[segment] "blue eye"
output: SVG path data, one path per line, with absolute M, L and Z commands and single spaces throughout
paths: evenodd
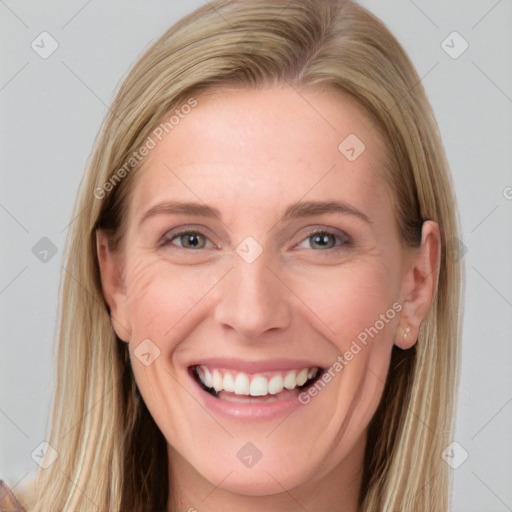
M 190 230 L 186 231 L 182 231 L 171 236 L 173 237 L 164 236 L 163 245 L 171 244 L 174 239 L 179 239 L 182 244 L 177 246 L 184 249 L 201 249 L 205 248 L 205 243 L 207 239 L 201 232 L 194 230 Z M 201 238 L 203 238 L 205 242 L 201 243 Z M 216 247 L 213 243 L 212 245 Z
M 349 246 L 351 242 L 349 236 L 343 233 L 341 235 L 324 230 L 318 230 L 309 234 L 302 243 L 309 241 L 313 249 L 318 249 L 322 251 L 337 250 L 345 246 Z M 163 236 L 162 245 L 173 245 L 183 249 L 187 249 L 198 250 L 206 248 L 207 241 L 210 241 L 204 234 L 196 230 L 187 230 L 176 233 L 167 234 Z M 176 238 L 181 242 L 178 244 L 173 243 Z M 215 244 L 211 243 L 213 248 L 218 248 Z M 340 242 L 336 246 L 336 241 Z
M 350 239 L 347 234 L 340 235 L 324 230 L 318 230 L 310 234 L 304 241 L 309 241 L 312 246 L 317 248 L 323 251 L 332 250 L 336 250 L 344 246 L 350 245 Z M 338 240 L 342 243 L 336 245 L 336 240 Z

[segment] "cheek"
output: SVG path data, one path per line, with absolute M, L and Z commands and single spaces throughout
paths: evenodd
M 351 342 L 358 339 L 364 343 L 365 335 L 369 339 L 386 337 L 393 332 L 393 327 L 396 323 L 397 311 L 393 308 L 399 287 L 392 273 L 376 261 L 369 261 L 365 263 L 334 267 L 317 268 L 310 271 L 301 271 L 300 277 L 292 278 L 290 288 L 297 291 L 297 295 L 314 315 L 317 319 L 315 323 L 324 336 L 342 352 L 349 349 Z M 369 330 L 373 336 L 368 335 Z
M 172 282 L 163 270 L 161 263 L 151 258 L 140 258 L 130 269 L 127 274 L 126 287 L 128 314 L 132 335 L 132 342 L 136 343 L 144 338 L 148 338 L 157 342 L 164 332 L 168 331 L 172 326 L 172 320 L 183 311 L 186 300 L 185 291 L 179 282 Z
M 314 314 L 309 314 L 311 322 L 337 351 L 337 355 L 332 358 L 329 385 L 339 386 L 343 392 L 329 395 L 331 402 L 328 407 L 340 413 L 334 415 L 332 427 L 335 431 L 347 414 L 353 415 L 354 421 L 353 426 L 366 424 L 379 401 L 388 370 L 392 346 L 401 305 L 396 301 L 398 286 L 396 276 L 375 258 L 349 265 L 315 270 L 314 275 L 303 274 L 290 286 Z
M 154 419 L 162 430 L 172 437 L 189 428 L 181 423 L 186 420 L 177 417 L 170 404 L 182 411 L 194 406 L 187 393 L 184 398 L 180 393 L 181 386 L 176 386 L 176 378 L 184 378 L 177 375 L 177 369 L 173 366 L 172 357 L 179 345 L 201 321 L 204 313 L 199 306 L 210 288 L 218 281 L 223 269 L 194 266 L 178 266 L 152 254 L 140 253 L 127 260 L 125 285 L 127 301 L 127 315 L 131 331 L 130 350 L 132 354 L 132 367 L 139 390 Z M 148 352 L 152 360 L 146 365 L 142 355 Z
M 126 281 L 127 311 L 132 334 L 132 342 L 136 343 L 148 338 L 158 345 L 166 344 L 166 349 L 172 348 L 175 340 L 177 344 L 186 317 L 198 310 L 197 306 L 209 291 L 219 280 L 222 275 L 222 269 L 210 266 L 179 266 L 152 255 L 141 255 L 129 262 Z
M 331 365 L 323 379 L 324 384 L 318 383 L 315 393 L 303 393 L 302 398 L 304 406 L 319 407 L 323 411 L 329 411 L 328 418 L 312 427 L 318 440 L 312 449 L 332 453 L 324 462 L 332 465 L 345 456 L 366 428 L 380 401 L 389 365 L 394 330 L 397 322 L 399 305 L 394 301 L 398 291 L 397 276 L 377 258 L 372 257 L 337 266 L 311 268 L 288 273 L 286 277 L 287 283 L 300 300 L 297 305 L 304 320 L 324 337 L 327 343 L 319 344 L 327 350 L 327 344 L 336 349 L 337 354 L 332 356 Z

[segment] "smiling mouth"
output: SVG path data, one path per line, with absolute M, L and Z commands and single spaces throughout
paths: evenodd
M 190 368 L 193 377 L 203 390 L 218 399 L 237 402 L 250 402 L 273 401 L 290 398 L 296 396 L 305 389 L 314 384 L 322 375 L 323 369 L 319 367 L 313 367 L 282 371 L 265 372 L 254 374 L 245 373 L 240 371 L 216 368 L 212 369 L 202 365 L 198 365 Z

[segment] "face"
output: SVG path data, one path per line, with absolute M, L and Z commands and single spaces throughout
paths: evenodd
M 227 492 L 257 495 L 271 494 L 361 470 L 367 426 L 380 400 L 394 342 L 409 347 L 433 294 L 427 280 L 415 282 L 419 270 L 426 272 L 436 250 L 424 228 L 423 250 L 405 249 L 399 241 L 390 192 L 383 178 L 386 147 L 371 121 L 354 102 L 334 91 L 274 87 L 263 90 L 237 89 L 197 97 L 197 106 L 152 149 L 137 177 L 126 215 L 127 231 L 122 250 L 111 254 L 100 241 L 99 256 L 104 290 L 120 338 L 129 343 L 134 376 L 146 405 L 168 442 L 171 468 L 215 484 Z M 410 326 L 409 340 L 396 337 L 398 324 Z

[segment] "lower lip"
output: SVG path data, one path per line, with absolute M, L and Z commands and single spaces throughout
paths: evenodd
M 194 389 L 197 390 L 200 399 L 206 408 L 215 413 L 226 417 L 252 421 L 263 420 L 272 420 L 291 413 L 291 412 L 304 406 L 299 402 L 297 394 L 273 401 L 234 402 L 215 397 L 203 389 L 193 376 L 189 375 L 193 383 Z

